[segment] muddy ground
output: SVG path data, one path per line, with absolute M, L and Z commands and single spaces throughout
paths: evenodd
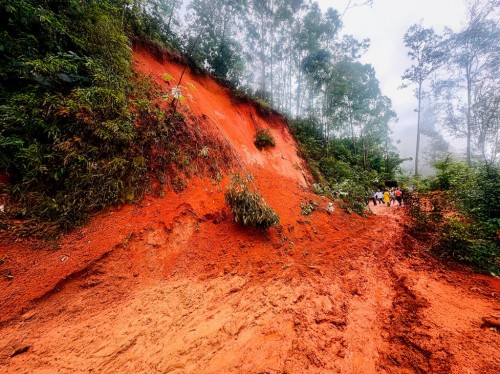
M 336 203 L 333 214 L 325 209 L 330 201 L 309 192 L 310 177 L 288 128 L 279 116 L 262 116 L 252 105 L 230 101 L 227 91 L 208 78 L 194 75 L 186 72 L 186 100 L 179 108 L 188 116 L 212 120 L 197 121 L 197 125 L 210 126 L 229 143 L 239 164 L 254 176 L 254 185 L 280 217 L 280 225 L 265 232 L 234 225 L 223 195 L 230 178 L 216 182 L 204 177 L 188 179 L 184 192 L 165 191 L 165 196 L 99 212 L 88 224 L 52 242 L 16 241 L 0 236 L 0 367 L 2 373 L 432 373 L 462 373 L 491 374 L 500 372 L 500 335 L 498 331 L 500 280 L 439 262 L 404 232 L 404 208 L 373 206 L 374 214 L 365 218 L 344 212 Z M 139 50 L 134 52 L 136 69 L 157 79 L 167 93 L 172 87 L 160 78 L 165 74 L 178 78 L 183 68 Z M 259 152 L 252 143 L 257 128 L 268 128 L 276 140 L 276 147 Z M 305 203 L 316 206 L 311 215 L 302 214 Z
M 191 215 L 181 213 L 171 229 L 145 227 L 82 271 L 71 276 L 54 290 L 23 308 L 23 313 L 4 322 L 0 329 L 0 363 L 5 373 L 66 373 L 83 372 L 116 373 L 491 373 L 500 373 L 499 331 L 484 324 L 483 318 L 491 319 L 500 314 L 498 280 L 447 268 L 419 253 L 403 239 L 401 208 L 378 207 L 376 215 L 327 246 L 314 247 L 315 238 L 294 237 L 302 245 L 281 245 L 279 235 L 261 238 L 275 244 L 267 255 L 259 256 L 257 243 L 228 235 L 234 228 L 231 222 L 202 222 L 197 229 Z M 14 280 L 2 282 L 2 288 L 14 287 Z M 213 230 L 217 231 L 218 242 L 208 234 Z

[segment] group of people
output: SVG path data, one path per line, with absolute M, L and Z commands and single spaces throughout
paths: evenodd
M 380 189 L 371 192 L 370 199 L 373 203 L 373 205 L 382 204 L 389 206 L 394 205 L 398 202 L 399 206 L 403 205 L 403 191 L 399 187 L 389 188 L 391 189 L 385 188 L 383 191 Z

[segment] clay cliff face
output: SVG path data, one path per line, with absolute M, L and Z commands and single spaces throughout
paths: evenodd
M 306 179 L 310 178 L 303 161 L 298 155 L 297 146 L 288 127 L 281 116 L 272 113 L 263 117 L 254 106 L 246 103 L 237 103 L 231 99 L 229 90 L 222 87 L 209 77 L 196 75 L 187 70 L 183 77 L 181 84 L 181 92 L 185 99 L 177 107 L 183 113 L 192 114 L 199 118 L 204 118 L 213 128 L 217 127 L 230 144 L 246 167 L 256 174 L 257 179 L 260 171 L 265 170 L 269 173 L 275 173 L 277 177 L 289 179 L 291 183 L 307 186 Z M 135 67 L 136 71 L 151 77 L 169 94 L 181 75 L 184 66 L 165 60 L 160 61 L 141 48 L 134 52 Z M 254 144 L 254 137 L 257 129 L 269 129 L 276 142 L 276 146 L 268 148 L 262 151 L 258 150 Z M 173 79 L 166 81 L 162 78 L 166 74 L 170 75 Z
M 481 320 L 496 321 L 500 283 L 493 278 L 466 274 L 460 270 L 446 270 L 404 233 L 404 208 L 372 207 L 377 215 L 366 218 L 346 214 L 336 206 L 333 212 L 326 211 L 329 201 L 307 191 L 310 178 L 286 124 L 278 115 L 261 116 L 251 103 L 232 103 L 227 90 L 208 77 L 191 74 L 188 69 L 181 87 L 185 99 L 177 108 L 187 118 L 186 125 L 226 143 L 234 157 L 233 170 L 253 174 L 255 187 L 280 217 L 279 225 L 264 232 L 234 224 L 224 199 L 229 169 L 219 182 L 200 174 L 187 179 L 184 191 L 164 190 L 164 196 L 102 211 L 87 224 L 53 243 L 0 241 L 0 367 L 7 373 L 59 372 L 144 373 L 500 373 L 498 330 L 481 327 Z M 169 61 L 157 59 L 143 49 L 134 51 L 135 70 L 153 78 L 168 95 L 184 67 Z M 252 142 L 257 129 L 270 129 L 277 146 L 259 151 Z M 318 209 L 305 216 L 300 205 L 313 201 Z M 166 73 L 174 78 L 168 83 L 162 77 Z

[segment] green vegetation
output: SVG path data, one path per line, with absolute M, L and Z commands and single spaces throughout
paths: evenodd
M 0 173 L 8 173 L 11 183 L 0 192 L 11 196 L 5 212 L 1 217 L 0 229 L 8 229 L 18 225 L 15 220 L 21 219 L 23 223 L 15 232 L 25 235 L 51 236 L 81 223 L 91 214 L 109 205 L 139 199 L 146 192 L 159 194 L 166 183 L 176 190 L 186 186 L 182 174 L 200 167 L 216 175 L 225 164 L 205 156 L 202 167 L 196 164 L 201 146 L 200 142 L 224 155 L 222 147 L 199 135 L 189 132 L 181 115 L 160 110 L 158 103 L 162 100 L 158 87 L 146 77 L 135 76 L 132 69 L 129 31 L 154 36 L 151 27 L 153 18 L 136 6 L 123 8 L 123 1 L 37 1 L 14 0 L 0 3 Z
M 87 1 L 63 0 L 1 0 L 0 6 L 0 173 L 8 175 L 11 183 L 0 192 L 10 198 L 0 222 L 1 229 L 8 229 L 21 220 L 23 234 L 50 235 L 83 222 L 88 215 L 110 205 L 140 199 L 145 192 L 158 193 L 166 183 L 176 191 L 186 188 L 185 175 L 201 168 L 219 181 L 221 168 L 230 161 L 225 148 L 199 133 L 188 133 L 182 117 L 159 109 L 162 99 L 154 82 L 134 74 L 131 64 L 131 44 L 139 42 L 153 53 L 162 54 L 162 48 L 181 50 L 198 73 L 203 66 L 231 86 L 254 93 L 243 98 L 255 97 L 256 107 L 263 116 L 274 112 L 269 102 L 292 113 L 295 99 L 303 95 L 307 100 L 297 102 L 296 116 L 320 113 L 324 121 L 313 120 L 317 130 L 312 139 L 300 136 L 307 126 L 297 133 L 318 180 L 328 185 L 333 195 L 348 197 L 354 210 L 361 212 L 364 205 L 364 188 L 377 180 L 372 163 L 383 162 L 379 150 L 372 152 L 373 145 L 379 142 L 388 120 L 393 117 L 389 103 L 380 93 L 371 67 L 357 63 L 353 60 L 365 46 L 362 42 L 346 39 L 335 53 L 328 41 L 338 36 L 338 13 L 332 10 L 323 15 L 316 3 L 307 5 L 301 18 L 293 18 L 300 8 L 286 3 L 272 5 L 264 14 L 259 2 L 224 2 L 194 1 L 186 40 L 177 39 L 179 2 L 166 0 L 132 1 L 117 0 Z M 300 33 L 292 33 L 275 45 L 277 49 L 257 52 L 253 67 L 257 73 L 261 69 L 263 87 L 244 86 L 252 81 L 241 46 L 250 44 L 233 38 L 238 33 L 230 32 L 239 28 L 249 40 L 264 40 L 267 23 L 271 22 L 285 29 L 306 31 L 316 23 L 322 27 L 317 36 L 298 52 L 303 59 L 279 52 L 279 44 L 291 51 L 305 36 Z M 274 140 L 268 131 L 257 132 L 255 140 L 258 147 L 273 146 Z M 266 213 L 255 225 L 265 227 L 278 220 Z M 288 70 L 278 69 L 280 58 L 294 63 Z M 317 140 L 322 148 L 319 153 L 307 146 Z M 297 87 L 285 88 L 280 82 L 296 82 Z M 167 82 L 174 78 L 166 72 L 161 77 Z M 345 123 L 350 123 L 351 131 L 346 136 Z M 316 92 L 318 87 L 326 87 L 326 92 Z M 243 14 L 252 15 L 242 23 Z M 209 18 L 213 23 L 200 22 Z
M 302 155 L 306 160 L 313 175 L 320 184 L 313 185 L 313 191 L 318 194 L 326 196 L 332 199 L 341 199 L 343 208 L 348 211 L 353 211 L 359 214 L 364 214 L 367 204 L 367 197 L 370 191 L 384 185 L 384 181 L 394 179 L 394 175 L 401 161 L 395 151 L 386 148 L 375 138 L 369 141 L 365 140 L 364 153 L 360 153 L 350 138 L 336 139 L 326 139 L 317 123 L 313 120 L 305 120 L 303 121 L 292 121 L 291 126 L 299 145 Z
M 413 219 L 413 231 L 422 238 L 426 236 L 433 238 L 430 243 L 434 252 L 439 256 L 454 260 L 475 267 L 478 271 L 500 274 L 500 199 L 498 193 L 500 189 L 500 167 L 496 165 L 481 165 L 469 167 L 464 162 L 454 162 L 449 157 L 435 164 L 438 171 L 435 177 L 431 178 L 427 181 L 431 190 L 439 190 L 439 193 L 427 193 L 414 198 L 410 208 L 410 212 Z
M 43 1 L 38 3 L 18 0 L 0 4 L 2 42 L 0 57 L 0 170 L 8 172 L 12 183 L 7 190 L 17 204 L 10 212 L 14 217 L 55 223 L 60 228 L 68 228 L 81 222 L 85 215 L 128 196 L 137 176 L 132 169 L 139 169 L 142 164 L 137 158 L 134 163 L 130 148 L 137 135 L 134 128 L 134 118 L 127 98 L 132 91 L 131 54 L 127 39 L 120 26 L 118 10 L 107 2 Z
M 312 171 L 319 182 L 338 183 L 350 182 L 349 192 L 357 190 L 358 176 L 350 178 L 360 170 L 369 172 L 375 168 L 370 164 L 382 163 L 391 164 L 383 166 L 390 174 L 399 164 L 399 159 L 394 157 L 388 125 L 396 117 L 391 108 L 391 101 L 381 93 L 374 68 L 358 61 L 368 46 L 368 40 L 356 40 L 353 36 L 342 36 L 342 14 L 330 7 L 325 12 L 316 1 L 282 1 L 240 0 L 231 1 L 215 0 L 194 0 L 189 3 L 186 32 L 188 49 L 193 51 L 193 59 L 220 78 L 230 82 L 230 86 L 238 88 L 235 99 L 239 101 L 252 100 L 261 116 L 268 116 L 277 109 L 294 120 L 293 126 L 298 134 L 309 132 L 309 126 L 315 131 L 313 142 L 318 140 L 323 146 L 320 152 L 307 152 Z M 347 153 L 350 160 L 332 155 L 330 151 L 337 148 L 339 153 Z M 297 136 L 304 144 L 304 149 L 309 146 L 309 139 Z M 360 178 L 373 180 L 372 175 Z M 324 171 L 334 175 L 321 176 Z M 356 210 L 362 210 L 362 203 Z M 351 174 L 352 166 L 357 166 Z M 356 200 L 364 201 L 364 197 Z
M 311 201 L 308 201 L 310 202 L 300 204 L 301 210 L 302 215 L 307 216 L 311 215 L 317 206 L 318 205 Z
M 231 184 L 225 194 L 225 198 L 232 212 L 235 222 L 244 226 L 253 226 L 259 229 L 264 230 L 279 223 L 279 217 L 267 204 L 258 192 L 252 192 L 248 185 L 248 180 L 244 179 L 239 175 L 234 175 L 232 178 Z
M 256 133 L 254 139 L 254 143 L 257 148 L 261 150 L 264 148 L 269 147 L 274 147 L 275 145 L 275 140 L 268 129 L 258 129 Z
M 53 236 L 83 222 L 90 215 L 110 205 L 136 201 L 146 193 L 162 195 L 165 185 L 178 192 L 186 188 L 189 175 L 203 173 L 220 182 L 222 169 L 231 163 L 230 149 L 196 127 L 190 128 L 181 114 L 160 108 L 165 99 L 153 80 L 133 73 L 131 49 L 133 42 L 147 47 L 150 52 L 163 56 L 165 48 L 186 59 L 195 72 L 209 71 L 229 87 L 235 88 L 234 101 L 252 102 L 263 117 L 276 113 L 273 106 L 287 113 L 302 154 L 318 184 L 312 185 L 315 192 L 341 201 L 343 209 L 364 215 L 368 193 L 393 179 L 401 161 L 391 141 L 389 123 L 396 119 L 389 99 L 382 95 L 372 66 L 358 62 L 368 42 L 340 36 L 341 14 L 330 8 L 324 14 L 316 2 L 264 2 L 253 0 L 222 1 L 194 0 L 190 5 L 185 41 L 175 36 L 180 27 L 177 15 L 182 2 L 174 0 L 131 1 L 127 0 L 0 0 L 0 175 L 8 175 L 10 183 L 1 187 L 2 200 L 7 200 L 0 217 L 0 228 L 21 235 Z M 471 265 L 484 272 L 500 274 L 500 171 L 497 160 L 498 126 L 494 96 L 496 86 L 483 87 L 482 80 L 472 81 L 467 93 L 477 101 L 468 103 L 468 111 L 461 111 L 461 100 L 452 97 L 447 123 L 455 129 L 463 113 L 467 113 L 466 128 L 457 132 L 467 135 L 467 166 L 447 158 L 436 163 L 437 175 L 430 179 L 413 178 L 420 191 L 407 200 L 414 234 L 429 242 L 437 255 Z M 236 222 L 264 230 L 278 223 L 279 218 L 247 181 L 236 175 L 225 195 Z M 459 71 L 464 69 L 465 56 L 479 56 L 479 61 L 492 61 L 498 35 L 487 16 L 480 23 L 489 30 L 477 46 L 466 42 L 475 29 L 471 28 L 446 39 L 455 54 L 444 53 Z M 411 49 L 413 40 L 434 44 L 427 31 L 414 26 L 405 41 Z M 254 141 L 259 150 L 276 144 L 269 130 L 257 130 Z M 480 64 L 481 70 L 463 73 L 491 78 L 498 71 L 497 64 Z M 403 78 L 422 87 L 424 76 L 416 76 L 412 70 L 426 68 L 415 64 Z M 474 149 L 482 154 L 483 165 L 470 167 Z M 304 215 L 311 214 L 315 206 L 311 202 L 300 205 Z M 430 74 L 442 61 L 425 59 Z M 450 93 L 459 86 L 440 84 L 442 91 Z M 165 71 L 161 78 L 167 83 L 175 79 Z M 469 54 L 467 46 L 481 52 Z

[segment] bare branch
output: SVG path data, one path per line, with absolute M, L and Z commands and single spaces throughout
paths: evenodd
M 342 19 L 346 12 L 350 9 L 363 6 L 370 6 L 370 8 L 373 4 L 374 0 L 367 0 L 359 2 L 353 2 L 353 0 L 349 0 L 343 12 L 340 17 L 340 19 Z

